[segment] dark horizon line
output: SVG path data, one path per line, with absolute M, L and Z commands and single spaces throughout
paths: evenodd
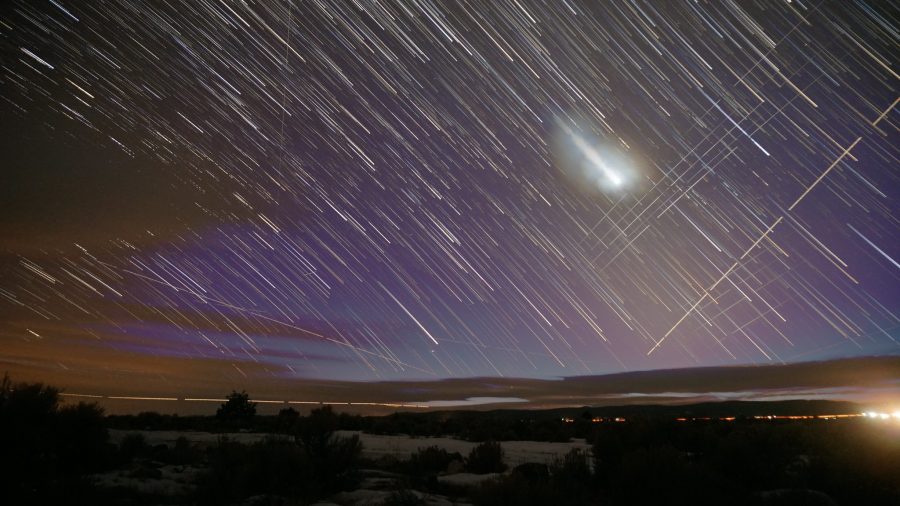
M 880 355 L 785 364 L 717 366 L 625 372 L 602 375 L 564 377 L 559 380 L 493 377 L 422 380 L 398 380 L 362 383 L 355 381 L 325 380 L 286 380 L 254 386 L 250 383 L 231 385 L 218 392 L 173 390 L 155 393 L 112 391 L 101 393 L 68 390 L 65 384 L 60 385 L 64 398 L 115 404 L 113 412 L 140 411 L 136 405 L 127 410 L 124 404 L 140 402 L 178 403 L 179 412 L 202 412 L 223 400 L 228 391 L 252 388 L 251 396 L 263 406 L 339 405 L 358 410 L 379 411 L 405 409 L 463 409 L 482 410 L 500 407 L 532 409 L 593 405 L 638 404 L 687 404 L 708 401 L 819 398 L 882 404 L 897 402 L 888 393 L 900 384 L 900 355 Z

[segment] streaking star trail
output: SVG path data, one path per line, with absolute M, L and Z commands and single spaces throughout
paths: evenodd
M 316 1 L 56 2 L 10 1 L 0 7 L 0 112 L 4 155 L 0 223 L 0 360 L 4 369 L 61 377 L 78 391 L 108 395 L 102 384 L 136 385 L 150 377 L 198 397 L 235 383 L 271 379 L 372 380 L 499 376 L 541 378 L 708 365 L 781 363 L 900 352 L 900 228 L 898 224 L 898 8 L 893 2 L 835 1 L 546 2 L 534 1 Z

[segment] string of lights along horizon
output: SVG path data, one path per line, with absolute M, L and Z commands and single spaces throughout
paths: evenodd
M 547 378 L 646 369 L 753 363 L 768 364 L 900 352 L 900 228 L 898 224 L 898 10 L 896 2 L 830 1 L 388 1 L 298 0 L 290 1 L 78 2 L 7 2 L 0 10 L 0 81 L 6 184 L 0 230 L 0 357 L 9 363 L 91 374 L 91 357 L 120 357 L 102 370 L 129 370 L 129 360 L 149 359 L 182 370 L 208 363 L 209 381 L 308 378 L 362 380 L 500 376 Z

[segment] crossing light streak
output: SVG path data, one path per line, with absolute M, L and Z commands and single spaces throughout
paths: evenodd
M 225 385 L 332 378 L 365 382 L 481 376 L 550 378 L 648 369 L 787 362 L 898 353 L 898 148 L 896 15 L 889 2 L 564 2 L 296 2 L 107 2 L 101 9 L 84 2 L 12 0 L 0 14 L 0 86 L 4 172 L 12 183 L 0 187 L 0 359 L 19 368 L 38 367 L 80 382 L 121 382 L 140 398 L 142 381 L 170 381 L 186 392 L 199 383 Z

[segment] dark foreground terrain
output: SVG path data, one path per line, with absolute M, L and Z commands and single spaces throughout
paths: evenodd
M 546 411 L 438 412 L 372 417 L 337 414 L 327 405 L 303 416 L 288 407 L 276 416 L 259 416 L 245 394 L 234 392 L 214 417 L 182 417 L 145 412 L 135 416 L 107 416 L 94 404 L 60 405 L 57 389 L 38 384 L 14 384 L 6 377 L 0 390 L 0 481 L 5 505 L 102 504 L 387 505 L 537 505 L 726 504 L 815 505 L 900 504 L 900 422 L 860 416 L 826 417 L 822 415 L 857 415 L 861 408 L 848 403 L 810 402 L 755 403 L 716 403 L 688 406 L 643 406 L 591 408 Z

